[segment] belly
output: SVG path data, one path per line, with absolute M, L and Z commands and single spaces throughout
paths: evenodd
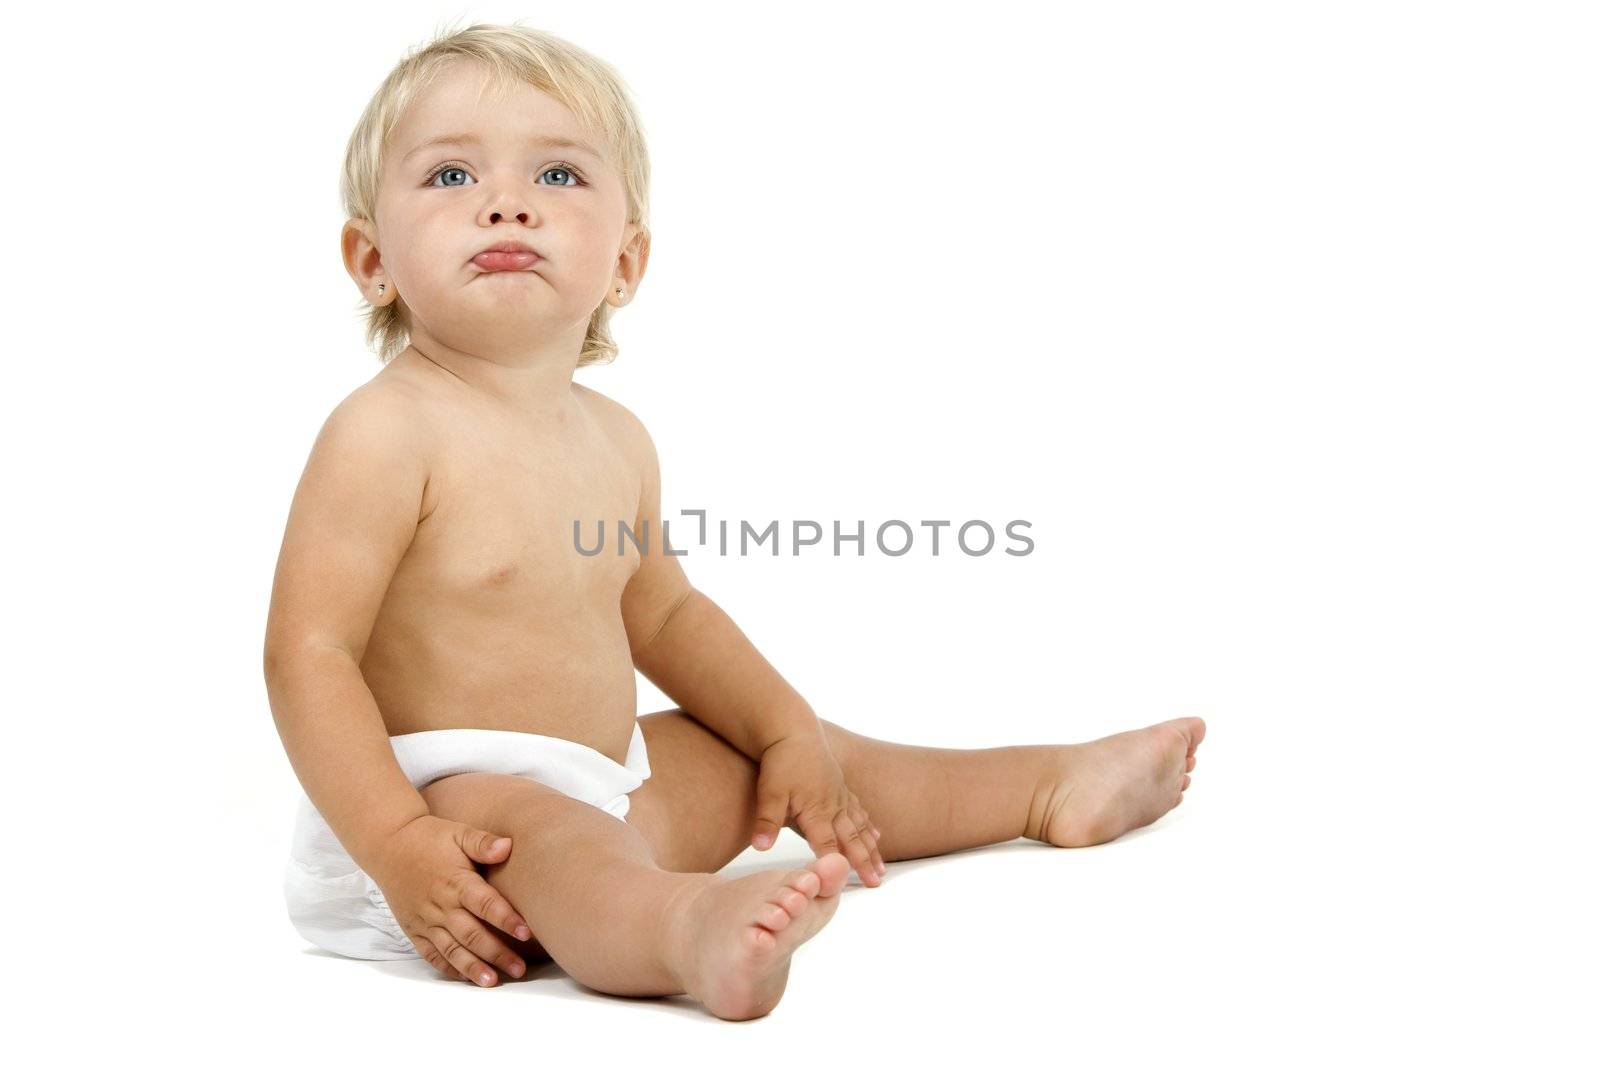
M 535 610 L 433 601 L 428 603 L 384 604 L 360 665 L 391 736 L 428 730 L 467 728 L 519 731 L 559 737 L 589 746 L 621 764 L 625 760 L 637 713 L 634 669 L 619 604 L 558 606 L 533 598 Z

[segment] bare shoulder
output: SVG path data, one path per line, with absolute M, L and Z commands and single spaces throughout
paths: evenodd
M 348 393 L 329 413 L 320 431 L 312 454 L 324 453 L 328 474 L 386 484 L 392 490 L 410 489 L 420 494 L 421 514 L 425 518 L 435 503 L 431 475 L 436 455 L 440 416 L 427 393 L 403 377 L 380 374 Z
M 573 387 L 576 395 L 595 415 L 610 437 L 618 443 L 641 470 L 647 470 L 656 463 L 654 443 L 647 429 L 637 415 L 618 401 L 582 384 L 574 382 Z
M 352 391 L 337 404 L 328 417 L 325 429 L 331 428 L 366 439 L 371 447 L 390 450 L 396 454 L 425 460 L 430 454 L 437 417 L 425 392 L 403 378 L 385 376 L 380 374 Z

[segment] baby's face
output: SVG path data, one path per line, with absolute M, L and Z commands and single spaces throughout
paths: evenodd
M 383 272 L 375 278 L 405 301 L 412 318 L 412 332 L 464 352 L 522 351 L 531 338 L 570 339 L 575 354 L 593 310 L 606 298 L 620 304 L 630 297 L 643 268 L 636 241 L 639 225 L 626 222 L 626 201 L 621 179 L 601 145 L 558 100 L 526 84 L 513 85 L 504 100 L 476 100 L 486 72 L 476 64 L 461 61 L 445 71 L 415 100 L 392 132 L 380 184 L 374 244 L 365 253 Z M 525 268 L 488 270 L 473 258 L 501 240 L 529 245 L 539 257 Z M 428 144 L 440 138 L 461 138 L 453 143 Z

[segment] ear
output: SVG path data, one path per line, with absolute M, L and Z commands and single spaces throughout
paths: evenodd
M 646 271 L 649 256 L 650 242 L 649 232 L 636 223 L 630 223 L 624 232 L 624 245 L 618 257 L 616 270 L 606 300 L 620 307 L 632 299 Z M 624 289 L 624 294 L 620 296 L 615 291 L 619 287 Z
M 345 267 L 367 301 L 375 306 L 385 305 L 397 298 L 393 280 L 386 275 L 376 241 L 377 235 L 376 227 L 370 220 L 351 218 L 345 224 L 341 233 L 341 250 Z

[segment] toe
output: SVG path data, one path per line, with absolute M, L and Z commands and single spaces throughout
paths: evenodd
M 1189 775 L 1185 774 L 1182 778 L 1180 789 L 1180 791 L 1185 790 L 1189 787 L 1191 779 Z
M 805 908 L 811 899 L 809 895 L 791 887 L 782 887 L 770 901 L 785 910 L 787 914 L 794 916 L 800 914 Z
M 793 918 L 789 910 L 779 905 L 770 905 L 767 916 L 760 921 L 760 925 L 773 932 L 779 932 L 788 926 Z
M 1185 771 L 1190 773 L 1194 770 L 1196 763 L 1196 758 L 1192 753 L 1187 757 Z
M 791 889 L 808 898 L 815 895 L 820 889 L 822 880 L 819 874 L 809 869 L 803 869 L 792 872 L 786 883 L 786 887 Z
M 821 880 L 821 888 L 816 895 L 825 897 L 835 895 L 843 888 L 851 868 L 848 858 L 839 853 L 829 853 L 809 863 L 808 868 Z

